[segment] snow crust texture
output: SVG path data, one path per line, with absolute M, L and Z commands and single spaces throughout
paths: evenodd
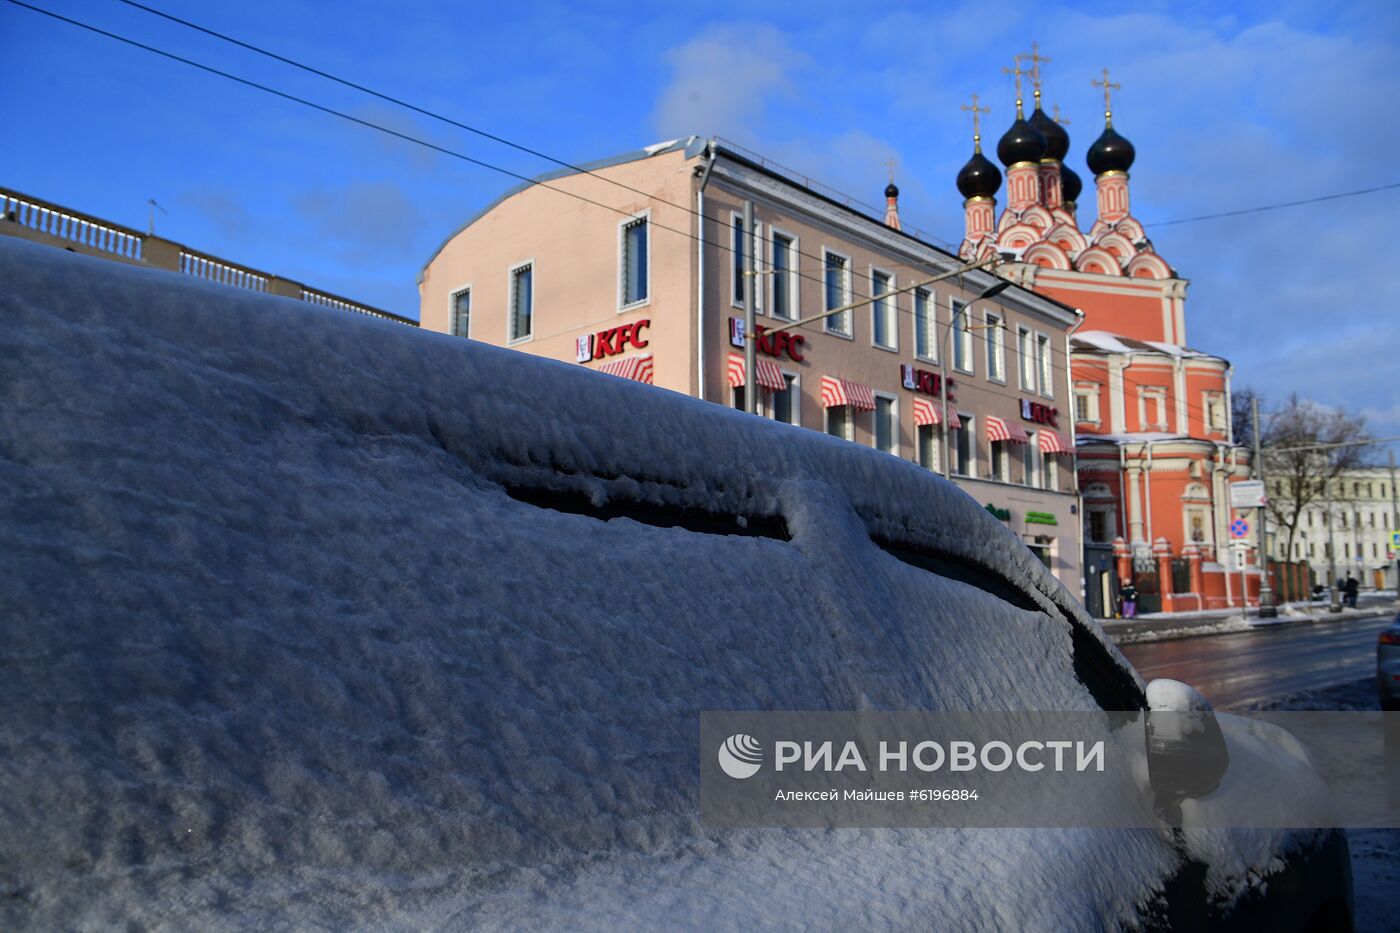
M 0 238 L 0 879 L 0 927 L 549 927 L 894 927 L 1082 929 L 1130 925 L 1180 862 L 1168 834 L 1149 831 L 708 831 L 698 821 L 697 714 L 704 709 L 1095 709 L 1073 670 L 1072 621 L 1139 695 L 1142 683 L 1039 563 L 969 497 L 908 462 L 659 390 L 466 341 Z M 871 536 L 959 557 L 1023 588 L 1032 609 L 895 558 Z M 695 520 L 743 516 L 753 531 L 780 521 L 788 536 L 718 534 L 541 506 L 549 497 L 595 509 L 648 507 Z

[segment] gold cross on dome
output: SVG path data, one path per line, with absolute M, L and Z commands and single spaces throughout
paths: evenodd
M 894 173 L 896 165 L 896 161 L 892 157 L 886 160 L 885 164 L 887 168 L 890 182 L 893 183 L 894 179 Z
M 1111 90 L 1122 90 L 1122 84 L 1109 81 L 1109 70 L 1105 68 L 1102 70 L 1103 80 L 1091 79 L 1091 86 L 1098 87 L 1102 87 L 1104 91 L 1105 107 L 1105 119 L 1111 121 Z
M 980 115 L 991 113 L 990 108 L 979 106 L 979 96 L 975 93 L 971 95 L 971 105 L 965 104 L 960 106 L 962 111 L 970 111 L 973 115 L 975 137 L 980 137 Z
M 1014 56 L 1014 67 L 1007 67 L 1003 66 L 1001 70 L 1003 74 L 1014 74 L 1016 98 L 1018 106 L 1018 119 L 1022 116 L 1020 109 L 1021 102 L 1023 98 L 1023 94 L 1022 77 L 1030 73 L 1021 68 L 1024 58 L 1023 54 L 1018 54 Z
M 1071 125 L 1071 119 L 1062 116 L 1058 104 L 1055 104 L 1053 108 L 1053 119 L 1055 123 L 1062 125 Z
M 1051 59 L 1038 55 L 1038 43 L 1033 41 L 1031 52 L 1024 57 L 1031 62 L 1030 74 L 1032 79 L 1035 95 L 1038 103 L 1043 82 L 1040 65 L 1051 63 Z

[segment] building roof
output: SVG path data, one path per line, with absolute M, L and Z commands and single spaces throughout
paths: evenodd
M 1175 344 L 1157 341 L 1145 341 L 1105 331 L 1082 331 L 1071 337 L 1071 350 L 1112 353 L 1130 355 L 1146 353 L 1167 355 L 1175 357 L 1216 360 L 1226 362 L 1223 357 Z
M 698 156 L 708 148 L 730 160 L 737 162 L 785 183 L 798 186 L 808 193 L 852 216 L 877 226 L 880 230 L 908 240 L 922 248 L 936 252 L 956 265 L 965 261 L 951 250 L 928 241 L 910 230 L 887 227 L 882 220 L 852 206 L 849 198 L 842 199 L 834 189 L 796 177 L 759 156 L 733 144 L 712 137 L 692 136 L 666 141 L 573 167 L 560 167 L 509 188 L 471 216 L 445 237 L 419 271 L 417 282 L 423 283 L 427 268 L 453 238 L 511 197 L 535 185 L 555 179 L 625 164 L 683 149 L 686 159 Z M 1011 288 L 1077 317 L 1080 313 L 1078 309 L 1043 292 L 1012 282 Z

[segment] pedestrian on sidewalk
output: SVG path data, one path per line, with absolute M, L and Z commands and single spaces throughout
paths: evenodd
M 1356 608 L 1359 594 L 1359 581 L 1348 572 L 1347 577 L 1344 583 L 1344 592 L 1346 604 L 1352 608 Z
M 1138 596 L 1135 586 L 1130 582 L 1121 587 L 1120 596 L 1123 618 L 1128 619 L 1134 618 L 1136 613 L 1136 607 Z

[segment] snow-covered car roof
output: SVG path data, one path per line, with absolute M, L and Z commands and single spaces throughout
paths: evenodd
M 200 927 L 235 915 L 247 925 L 652 926 L 665 922 L 758 923 L 800 915 L 816 926 L 925 923 L 956 913 L 991 928 L 1020 925 L 1055 890 L 1060 912 L 1042 925 L 1076 927 L 1132 923 L 1181 862 L 1168 833 L 1151 831 L 717 831 L 698 824 L 697 714 L 706 709 L 1081 709 L 1142 705 L 1142 683 L 1043 565 L 973 500 L 926 470 L 873 450 L 572 366 L 306 305 L 0 238 L 0 480 L 6 512 L 0 527 L 0 706 L 0 848 L 18 891 L 0 910 L 35 926 L 100 925 L 118 920 Z

